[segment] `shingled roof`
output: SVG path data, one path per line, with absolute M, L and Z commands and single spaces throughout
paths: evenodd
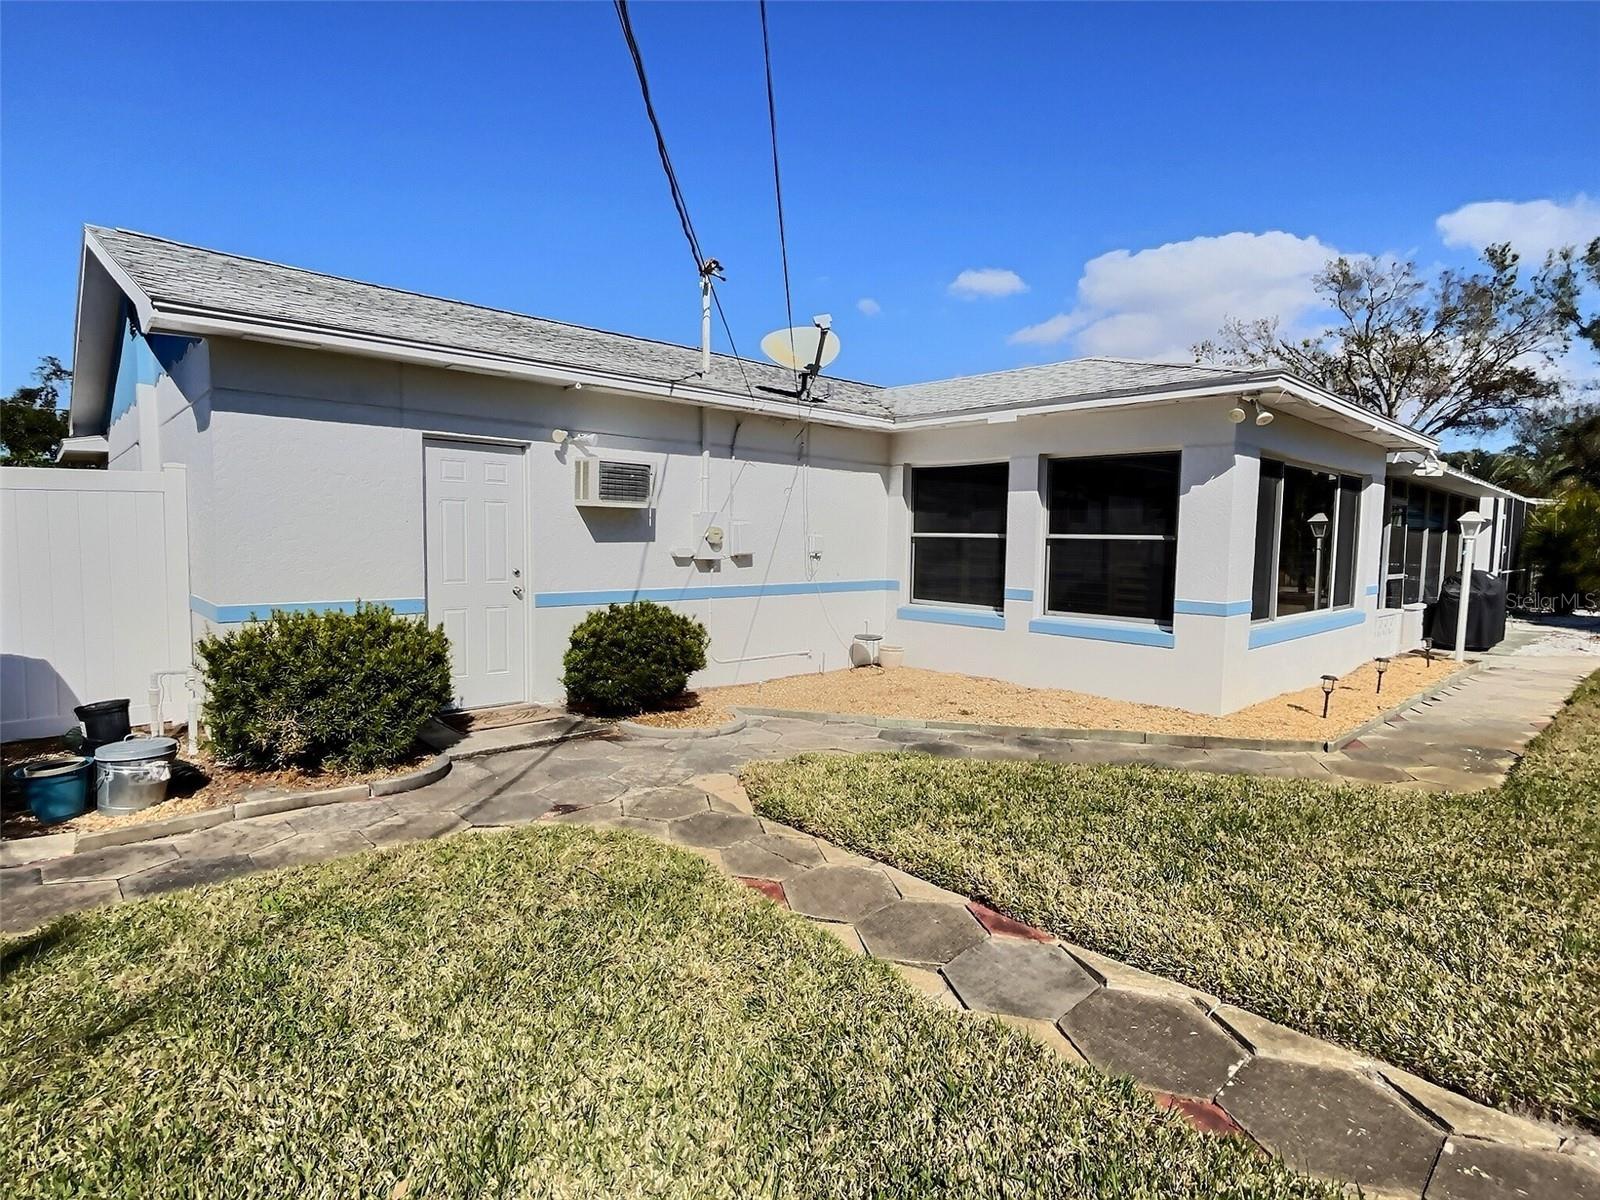
M 769 363 L 714 353 L 708 374 L 701 376 L 699 349 L 461 302 L 202 248 L 142 233 L 90 226 L 85 235 L 86 269 L 80 288 L 75 369 L 79 383 L 72 411 L 72 433 L 83 436 L 104 433 L 104 397 L 115 369 L 113 337 L 123 293 L 136 300 L 152 332 L 224 332 L 313 345 L 325 344 L 463 369 L 592 378 L 599 385 L 698 403 L 791 412 L 793 373 Z M 1181 392 L 1205 395 L 1241 390 L 1260 384 L 1274 390 L 1274 405 L 1393 448 L 1432 447 L 1432 440 L 1280 372 L 1091 357 L 1005 371 L 887 388 L 823 375 L 812 388 L 813 420 L 885 428 L 1001 409 L 1068 406 Z M 88 271 L 90 253 L 101 261 Z

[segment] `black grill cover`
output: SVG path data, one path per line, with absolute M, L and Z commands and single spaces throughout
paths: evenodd
M 1471 579 L 1471 588 L 1465 644 L 1469 651 L 1487 651 L 1504 639 L 1506 624 L 1507 592 L 1506 580 L 1481 571 L 1473 571 Z M 1435 648 L 1454 649 L 1460 599 L 1461 579 L 1459 574 L 1450 576 L 1442 584 L 1439 597 L 1432 614 L 1431 634 Z

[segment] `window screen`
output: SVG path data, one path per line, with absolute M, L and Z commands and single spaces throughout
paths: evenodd
M 1362 483 L 1360 478 L 1262 460 L 1258 499 L 1252 617 L 1259 620 L 1352 604 L 1356 575 L 1356 550 Z
M 1003 607 L 1006 508 L 1009 467 L 1004 463 L 949 467 L 915 468 L 911 471 L 912 543 L 911 596 L 913 601 L 966 605 L 998 610 Z
M 1056 459 L 1047 464 L 1046 485 L 1049 518 L 1047 538 L 1046 609 L 1051 612 L 1087 614 L 1170 622 L 1173 608 L 1181 456 L 1175 454 Z

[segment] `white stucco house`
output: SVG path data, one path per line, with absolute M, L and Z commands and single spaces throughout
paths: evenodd
M 279 608 L 329 608 L 376 600 L 446 627 L 454 647 L 458 700 L 464 707 L 556 698 L 569 629 L 594 607 L 640 596 L 692 613 L 710 630 L 710 660 L 700 686 L 845 667 L 855 633 L 871 630 L 906 648 L 906 663 L 1220 714 L 1418 643 L 1425 606 L 1459 555 L 1453 518 L 1476 507 L 1495 522 L 1475 548 L 1480 569 L 1512 570 L 1522 498 L 1435 465 L 1435 441 L 1288 374 L 1092 358 L 893 388 L 822 377 L 802 404 L 787 370 L 719 355 L 702 374 L 699 351 L 329 276 L 117 229 L 88 227 L 83 238 L 68 456 L 102 458 L 111 471 L 179 465 L 186 477 L 191 625 L 197 634 Z M 1320 555 L 1308 522 L 1328 517 Z

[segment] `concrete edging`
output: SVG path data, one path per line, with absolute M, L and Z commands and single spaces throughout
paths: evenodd
M 416 771 L 363 784 L 242 800 L 233 804 L 116 828 L 78 833 L 66 832 L 0 842 L 0 868 L 29 865 L 38 862 L 197 831 L 232 821 L 342 802 L 398 795 L 432 784 L 450 772 L 453 763 L 447 755 L 435 754 L 432 760 Z M 26 848 L 36 843 L 41 853 L 32 856 Z
M 703 739 L 725 736 L 739 732 L 746 728 L 748 723 L 744 715 L 737 715 L 734 720 L 718 726 L 700 727 L 663 727 L 646 725 L 630 721 L 619 721 L 616 726 L 629 737 L 659 740 L 670 740 L 680 738 Z M 736 713 L 743 714 L 748 710 L 736 709 Z
M 1433 690 L 1416 694 L 1353 729 L 1331 740 L 1248 738 L 1212 735 L 1178 734 L 1126 730 L 1012 726 L 934 719 L 903 718 L 746 706 L 736 706 L 732 711 L 742 716 L 802 720 L 817 724 L 853 724 L 885 729 L 975 733 L 1013 740 L 1026 738 L 1157 745 L 1198 749 L 1225 749 L 1268 752 L 1332 753 L 1417 705 L 1431 702 L 1451 691 L 1484 667 L 1480 660 L 1452 673 Z

